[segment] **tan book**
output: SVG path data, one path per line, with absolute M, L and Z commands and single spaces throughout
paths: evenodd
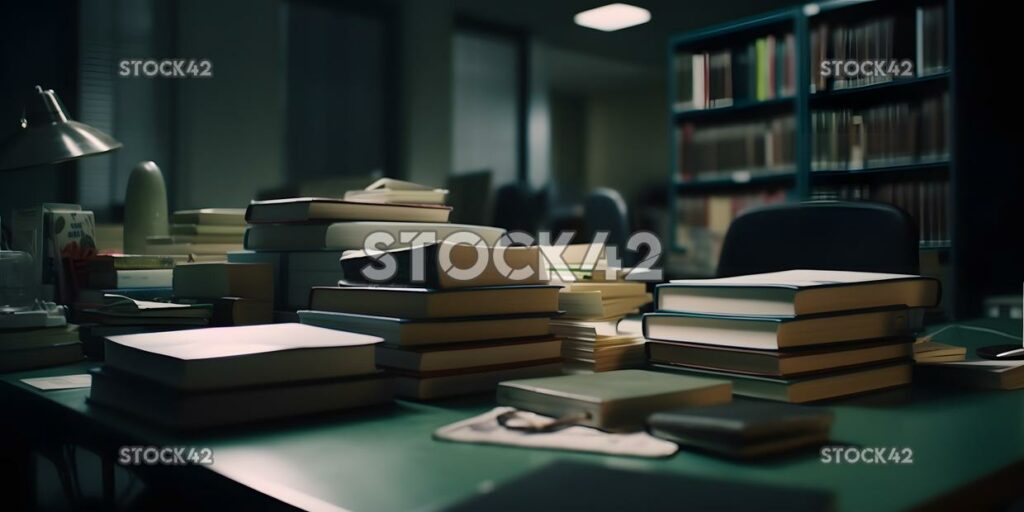
M 350 201 L 328 198 L 314 198 L 306 197 L 252 202 L 246 210 L 245 218 L 250 224 L 322 221 L 391 221 L 414 222 L 447 222 L 451 211 L 450 207 L 439 205 L 371 203 Z
M 274 297 L 273 269 L 269 264 L 251 263 L 192 263 L 179 265 L 174 269 L 173 288 L 175 296 L 189 298 L 205 298 L 236 297 L 268 301 L 272 301 Z
M 541 285 L 512 286 L 471 288 L 459 288 L 447 290 L 433 290 L 424 288 L 372 287 L 316 287 L 311 290 L 310 309 L 314 310 L 369 315 L 377 315 L 412 319 L 445 318 L 543 313 L 553 314 L 558 311 L 558 287 Z
M 202 208 L 204 209 L 180 210 L 173 213 L 170 220 L 172 224 L 214 225 L 241 226 L 245 226 L 245 209 L 233 208 Z

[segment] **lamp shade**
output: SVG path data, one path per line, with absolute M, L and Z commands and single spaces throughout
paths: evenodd
M 86 156 L 109 152 L 120 148 L 122 144 L 109 135 L 91 126 L 70 119 L 65 108 L 53 90 L 45 90 L 36 85 L 39 101 L 20 121 L 21 128 L 15 134 L 0 145 L 0 170 L 10 170 L 71 160 Z

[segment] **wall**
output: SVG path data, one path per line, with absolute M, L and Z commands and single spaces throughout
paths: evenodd
M 281 7 L 278 0 L 226 0 L 214 2 L 199 0 L 181 0 L 178 5 L 178 53 L 182 58 L 209 58 L 213 64 L 213 78 L 180 80 L 177 93 L 176 166 L 173 182 L 172 208 L 223 207 L 243 207 L 261 189 L 279 185 L 284 179 L 282 162 L 284 141 L 282 35 Z
M 588 190 L 598 187 L 611 187 L 620 191 L 628 203 L 632 205 L 644 189 L 654 186 L 661 186 L 665 183 L 669 164 L 669 151 L 666 126 L 665 87 L 660 81 L 596 93 L 586 98 L 584 154 Z

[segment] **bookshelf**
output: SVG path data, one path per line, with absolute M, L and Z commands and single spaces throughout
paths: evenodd
M 950 261 L 957 249 L 954 222 L 956 163 L 954 0 L 835 0 L 785 9 L 675 36 L 668 43 L 668 98 L 670 149 L 670 236 L 677 255 L 673 274 L 700 278 L 713 274 L 721 241 L 730 221 L 743 209 L 764 204 L 825 198 L 884 201 L 904 208 L 918 222 L 921 232 L 922 272 L 944 277 L 947 294 L 954 292 Z M 859 61 L 884 59 L 911 63 L 912 73 L 896 67 L 898 76 L 821 76 L 820 69 L 834 59 Z

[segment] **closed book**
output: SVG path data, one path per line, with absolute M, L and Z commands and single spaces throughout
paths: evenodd
M 445 243 L 436 243 L 414 248 L 398 249 L 371 255 L 360 252 L 343 256 L 340 260 L 342 272 L 347 283 L 369 283 L 427 287 L 436 289 L 487 286 L 538 284 L 548 282 L 541 272 L 541 254 L 538 246 L 527 247 L 487 248 L 480 250 L 475 246 Z
M 87 275 L 94 272 L 110 272 L 118 270 L 172 269 L 175 264 L 174 258 L 165 256 L 151 255 L 132 255 L 119 254 L 115 255 L 102 255 L 80 262 Z
M 244 231 L 241 233 L 214 233 L 192 234 L 175 234 L 168 236 L 151 236 L 146 238 L 147 245 L 165 245 L 198 244 L 234 244 L 241 243 L 244 235 Z
M 147 239 L 146 250 L 146 254 L 159 255 L 191 255 L 224 257 L 225 260 L 228 252 L 242 249 L 241 240 L 233 243 L 214 243 L 198 242 L 194 243 L 190 242 L 174 243 L 150 243 Z
M 958 362 L 920 363 L 915 366 L 915 376 L 919 376 L 924 380 L 944 383 L 958 386 L 988 389 L 1012 390 L 1024 388 L 1024 361 L 1016 360 L 999 361 L 995 360 L 982 360 L 972 359 Z
M 103 272 L 91 272 L 86 276 L 85 284 L 88 288 L 97 289 L 124 289 L 170 287 L 172 284 L 173 268 L 168 268 L 154 269 L 111 270 Z
M 234 240 L 240 239 L 245 230 L 245 225 L 214 225 L 192 224 L 172 224 L 169 229 L 171 236 L 227 236 Z
M 253 201 L 246 210 L 245 218 L 250 224 L 322 221 L 389 221 L 412 222 L 447 222 L 451 211 L 450 207 L 439 205 L 366 203 L 327 198 L 311 198 L 307 197 L 262 201 Z
M 236 297 L 272 301 L 274 297 L 273 268 L 269 265 L 257 263 L 228 263 L 196 263 L 179 265 L 174 270 L 174 279 L 173 286 L 175 296 L 190 298 Z
M 692 313 L 747 316 L 795 316 L 892 306 L 921 307 L 927 308 L 937 306 L 940 298 L 940 283 L 936 279 L 911 275 L 840 271 L 806 270 L 792 270 L 779 272 L 712 279 L 676 280 L 656 287 L 656 306 L 658 310 Z
M 298 310 L 301 323 L 310 325 L 376 336 L 384 339 L 384 344 L 399 347 L 413 347 L 436 344 L 452 344 L 500 339 L 537 337 L 549 334 L 550 328 L 549 314 L 530 314 L 526 315 L 414 320 L 410 319 L 309 310 Z
M 651 339 L 764 350 L 776 350 L 813 345 L 821 345 L 871 339 L 908 336 L 911 332 L 910 310 L 902 307 L 889 308 L 830 315 L 816 315 L 792 318 L 782 317 L 755 317 L 717 316 L 702 314 L 664 313 L 660 312 L 645 314 L 643 320 L 644 337 Z
M 655 413 L 648 420 L 649 430 L 702 438 L 718 438 L 738 443 L 784 437 L 823 433 L 827 434 L 834 420 L 834 414 L 826 409 L 773 402 L 746 400 L 736 400 L 727 404 L 669 410 Z
M 620 317 L 636 311 L 642 306 L 651 302 L 651 295 L 644 293 L 640 295 L 611 298 L 604 298 L 601 291 L 584 291 L 570 292 L 562 291 L 559 295 L 559 308 L 565 312 L 565 318 L 570 319 L 596 320 Z
M 400 397 L 421 400 L 431 400 L 483 393 L 493 394 L 499 383 L 510 380 L 554 376 L 562 374 L 562 362 L 557 359 L 507 365 L 484 367 L 476 367 L 451 371 L 427 372 L 405 372 L 393 370 L 389 371 L 395 378 L 396 394 Z
M 184 390 L 220 389 L 238 386 L 280 383 L 323 378 L 338 378 L 372 373 L 375 369 L 373 346 L 382 340 L 375 337 L 291 323 L 250 326 L 210 328 L 117 336 L 109 337 L 105 346 L 106 363 L 114 368 Z
M 281 251 L 264 251 L 238 250 L 227 253 L 227 262 L 232 263 L 260 263 L 270 265 L 274 290 L 274 303 L 276 307 L 284 307 L 285 297 L 287 285 L 287 276 L 289 257 L 289 253 Z
M 47 327 L 36 327 L 0 330 L 0 353 L 10 350 L 17 350 L 49 347 L 58 344 L 79 341 L 79 330 L 77 325 L 68 324 L 63 326 Z
M 170 221 L 174 224 L 212 225 L 245 226 L 245 210 L 236 208 L 202 208 L 204 209 L 184 210 L 180 210 L 172 213 Z
M 82 345 L 78 340 L 57 342 L 44 346 L 38 346 L 9 350 L 0 350 L 0 373 L 28 370 L 73 363 L 84 359 Z
M 515 364 L 556 359 L 561 356 L 561 339 L 545 337 L 472 343 L 462 343 L 404 348 L 382 345 L 376 348 L 376 362 L 379 367 L 396 369 L 414 372 L 428 372 L 454 370 L 476 367 Z
M 910 384 L 912 371 L 912 364 L 902 363 L 886 364 L 854 368 L 836 372 L 826 372 L 788 379 L 764 377 L 670 365 L 655 364 L 651 368 L 685 375 L 732 380 L 734 394 L 738 395 L 762 399 L 794 403 L 803 403 L 841 397 Z
M 725 380 L 700 377 L 691 377 L 638 370 L 621 370 L 608 372 L 502 382 L 498 387 L 497 403 L 557 418 L 576 416 L 579 424 L 607 430 L 625 430 L 641 428 L 649 415 L 657 411 L 687 406 L 709 405 L 731 401 L 732 386 Z
M 553 314 L 558 311 L 558 286 L 521 285 L 496 287 L 460 288 L 445 290 L 434 290 L 425 288 L 373 287 L 356 287 L 312 288 L 309 309 L 315 310 L 416 319 L 445 318 L 542 313 Z
M 506 233 L 504 229 L 494 227 L 457 224 L 447 224 L 443 222 L 402 222 L 363 221 L 304 224 L 260 224 L 248 226 L 245 234 L 244 245 L 246 249 L 264 251 L 328 251 L 363 250 L 367 248 L 367 239 L 373 234 L 384 233 L 394 241 L 386 248 L 393 249 L 409 247 L 410 242 L 402 242 L 404 233 L 416 235 L 423 233 L 433 233 L 437 240 L 443 240 L 454 233 L 465 232 L 478 236 L 488 245 L 493 245 Z
M 199 299 L 179 298 L 174 299 L 180 303 L 186 303 L 209 304 L 212 308 L 212 315 L 210 321 L 211 326 L 255 325 L 273 323 L 273 302 L 268 300 L 251 299 L 238 297 L 220 297 L 211 299 L 197 298 Z
M 380 373 L 373 373 L 361 376 L 335 379 L 305 380 L 280 384 L 251 386 L 211 391 L 186 392 L 106 367 L 92 370 L 92 384 L 88 399 L 90 403 L 110 408 L 166 428 L 177 429 L 209 428 L 338 411 L 391 403 L 394 391 L 392 379 Z
M 577 281 L 564 283 L 563 287 L 563 291 L 570 292 L 600 292 L 602 299 L 613 299 L 627 297 L 635 297 L 647 295 L 646 288 L 646 283 L 642 282 L 618 281 L 605 281 L 601 282 L 587 281 Z
M 646 344 L 650 362 L 672 364 L 759 375 L 785 377 L 834 369 L 895 360 L 904 360 L 912 356 L 911 338 L 894 338 L 889 340 L 846 343 L 795 350 L 758 350 L 687 343 L 650 341 Z

